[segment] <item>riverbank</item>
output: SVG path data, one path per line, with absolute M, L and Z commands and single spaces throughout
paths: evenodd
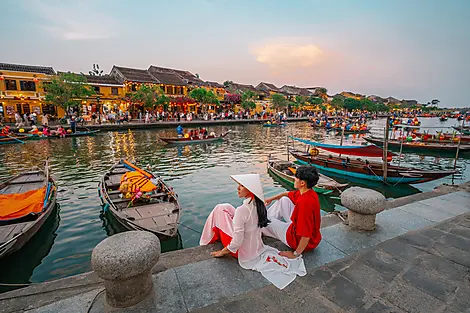
M 131 130 L 140 129 L 151 129 L 176 128 L 179 124 L 186 128 L 207 127 L 222 125 L 261 124 L 270 121 L 270 119 L 226 119 L 224 120 L 198 120 L 188 121 L 184 120 L 178 121 L 162 121 L 147 123 L 142 122 L 144 121 L 135 121 L 120 123 L 92 124 L 77 124 L 77 129 L 85 129 L 107 131 Z M 287 118 L 287 122 L 295 122 L 308 121 L 308 117 L 303 117 L 299 118 Z M 19 128 L 15 127 L 15 123 L 8 123 L 12 128 L 12 130 L 16 132 Z M 29 130 L 32 128 L 27 126 L 21 127 L 25 130 Z M 59 126 L 59 123 L 53 123 L 49 126 Z M 71 125 L 61 125 L 65 128 L 69 128 Z
M 326 215 L 322 220 L 323 240 L 315 251 L 304 255 L 308 276 L 300 277 L 283 291 L 277 290 L 258 273 L 241 269 L 234 258 L 212 259 L 208 252 L 218 249 L 218 245 L 192 248 L 163 254 L 153 271 L 154 294 L 137 305 L 123 310 L 111 310 L 119 312 L 288 312 L 294 306 L 296 312 L 310 312 L 313 306 L 324 312 L 337 312 L 362 310 L 361 312 L 395 311 L 424 312 L 463 312 L 470 307 L 468 302 L 470 257 L 470 182 L 457 186 L 442 186 L 430 192 L 408 197 L 400 203 L 387 203 L 389 209 L 377 215 L 377 231 L 368 233 L 354 231 L 342 224 L 337 216 Z M 105 306 L 102 281 L 91 272 L 0 294 L 0 302 L 4 312 L 85 312 L 89 307 L 91 312 L 111 312 L 110 308 Z M 285 250 L 281 242 L 270 241 L 266 243 Z

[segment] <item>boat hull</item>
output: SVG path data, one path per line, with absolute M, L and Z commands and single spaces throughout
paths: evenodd
M 404 141 L 403 144 L 400 141 L 394 140 L 387 143 L 389 149 L 396 151 L 402 150 L 404 152 L 411 152 L 424 154 L 428 153 L 432 153 L 432 155 L 439 155 L 443 153 L 442 152 L 455 154 L 459 148 L 460 153 L 470 152 L 470 145 L 465 145 L 461 144 L 460 147 L 458 144 L 428 143 L 423 142 L 421 143 L 411 143 Z M 383 142 L 381 139 L 371 138 L 363 138 L 367 141 L 374 144 L 379 146 L 383 146 Z
M 384 181 L 384 172 L 381 163 L 367 163 L 362 161 L 352 160 L 347 161 L 347 158 L 334 157 L 326 156 L 314 157 L 302 152 L 294 151 L 289 152 L 302 164 L 314 166 L 322 173 L 343 178 L 347 177 L 351 177 L 363 180 L 378 181 L 394 184 L 410 184 L 423 183 L 445 177 L 456 173 L 456 171 L 433 171 L 415 170 L 410 168 L 400 167 L 390 165 L 387 171 L 387 177 Z

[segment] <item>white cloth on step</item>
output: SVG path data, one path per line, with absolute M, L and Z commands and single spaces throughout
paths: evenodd
M 214 226 L 232 238 L 232 240 L 227 247 L 232 253 L 238 251 L 238 262 L 242 268 L 255 270 L 260 272 L 263 276 L 280 289 L 284 288 L 288 285 L 295 279 L 296 275 L 302 276 L 306 275 L 306 269 L 302 258 L 290 259 L 279 255 L 279 250 L 263 244 L 261 236 L 261 228 L 258 227 L 258 217 L 255 205 L 250 199 L 246 199 L 241 206 L 236 209 L 229 204 L 220 204 L 216 206 L 207 218 L 200 240 L 200 245 L 206 245 L 211 242 L 215 234 Z

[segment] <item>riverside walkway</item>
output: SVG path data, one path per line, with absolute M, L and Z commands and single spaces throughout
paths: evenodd
M 373 232 L 354 231 L 341 223 L 333 223 L 327 217 L 322 229 L 323 240 L 313 252 L 304 254 L 304 258 L 308 274 L 298 278 L 283 290 L 279 290 L 262 277 L 260 273 L 242 269 L 233 258 L 212 259 L 208 254 L 219 246 L 198 247 L 164 254 L 153 270 L 154 289 L 151 295 L 137 305 L 123 309 L 110 308 L 105 302 L 102 283 L 93 272 L 52 282 L 35 285 L 0 295 L 1 312 L 130 312 L 238 312 L 422 312 L 431 313 L 470 312 L 470 185 L 467 183 L 460 187 L 447 187 L 434 191 L 404 198 L 387 206 L 387 210 L 377 214 L 377 230 Z M 267 243 L 282 249 L 282 243 L 271 241 Z

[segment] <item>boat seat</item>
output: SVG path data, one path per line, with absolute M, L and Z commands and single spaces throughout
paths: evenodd
M 115 200 L 112 199 L 112 202 L 115 204 L 123 203 L 128 202 L 132 199 L 121 198 L 119 198 Z M 156 194 L 152 194 L 150 198 L 152 198 L 150 199 L 156 198 L 167 195 L 167 193 L 158 193 Z

